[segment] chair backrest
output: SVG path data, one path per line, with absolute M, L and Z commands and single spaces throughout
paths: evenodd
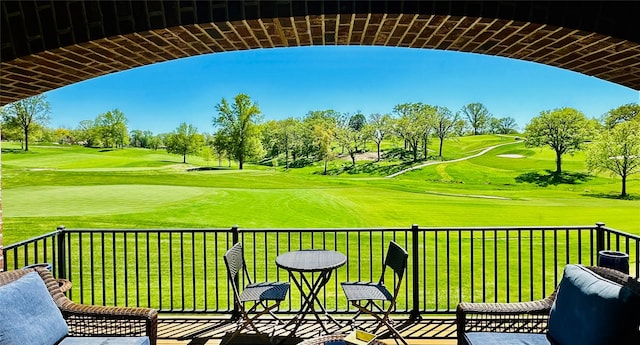
M 241 243 L 237 243 L 231 247 L 224 255 L 224 259 L 230 278 L 235 278 L 239 272 L 243 271 L 244 263 L 243 248 Z
M 35 268 L 27 268 L 23 269 L 0 272 L 0 286 L 5 285 L 20 278 L 25 275 L 31 272 L 37 272 L 43 280 L 56 304 L 62 303 L 66 303 L 67 299 L 60 289 L 58 283 L 50 271 L 45 268 L 41 267 Z
M 389 306 L 389 310 L 394 307 L 396 297 L 399 293 L 402 281 L 407 267 L 408 255 L 407 251 L 396 243 L 392 241 L 390 241 L 381 275 L 380 279 L 380 283 L 384 282 L 385 271 L 388 267 L 394 271 L 395 277 L 395 285 L 393 291 L 393 300 Z
M 227 270 L 229 281 L 234 291 L 234 295 L 238 298 L 240 294 L 239 281 L 245 270 L 245 263 L 242 244 L 240 243 L 235 243 L 224 255 L 224 259 Z
M 396 243 L 394 241 L 390 241 L 387 253 L 385 260 L 385 265 L 392 269 L 395 273 L 398 280 L 402 280 L 407 266 L 408 254 L 406 250 L 405 250 Z
M 640 280 L 636 280 L 631 276 L 617 270 L 605 267 L 593 266 L 584 266 L 602 277 L 617 283 L 624 286 L 627 286 L 633 289 L 636 293 L 640 293 Z

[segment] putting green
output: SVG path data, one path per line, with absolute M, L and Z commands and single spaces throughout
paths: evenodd
M 189 157 L 190 164 L 180 164 L 182 157 L 145 149 L 105 150 L 77 147 L 64 149 L 35 146 L 29 153 L 10 149 L 10 144 L 3 143 L 2 185 L 4 241 L 9 244 L 51 231 L 61 224 L 71 228 L 226 228 L 235 225 L 245 228 L 298 228 L 405 227 L 415 223 L 421 226 L 449 226 L 592 225 L 599 221 L 625 232 L 640 233 L 638 218 L 640 181 L 638 174 L 626 181 L 630 198 L 619 200 L 620 179 L 603 174 L 591 174 L 584 169 L 584 154 L 567 155 L 562 162 L 567 175 L 557 182 L 549 171 L 555 168 L 554 155 L 550 149 L 530 149 L 517 145 L 501 146 L 484 155 L 463 161 L 443 163 L 409 171 L 394 178 L 384 178 L 405 163 L 398 161 L 359 161 L 354 169 L 348 161 L 332 161 L 329 165 L 330 175 L 322 175 L 322 162 L 299 169 L 288 169 L 249 165 L 243 170 L 206 164 L 200 157 Z M 514 140 L 495 136 L 461 137 L 447 142 L 446 151 L 450 159 L 469 156 L 484 148 Z M 519 159 L 499 158 L 498 154 L 518 154 L 526 157 Z
M 99 186 L 52 186 L 16 188 L 3 190 L 3 198 L 12 201 L 3 205 L 3 213 L 5 217 L 51 217 L 101 215 L 143 212 L 179 204 L 190 199 L 204 197 L 215 197 L 216 189 L 174 186 L 154 185 L 101 185 Z

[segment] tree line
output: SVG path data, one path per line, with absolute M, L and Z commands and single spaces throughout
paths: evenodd
M 526 146 L 535 147 L 549 146 L 555 153 L 556 175 L 562 174 L 562 157 L 566 154 L 572 154 L 579 150 L 584 150 L 586 165 L 589 171 L 602 171 L 621 178 L 622 184 L 620 196 L 627 197 L 626 184 L 627 179 L 630 175 L 640 172 L 640 104 L 626 104 L 608 111 L 600 120 L 592 119 L 587 119 L 583 113 L 573 108 L 560 108 L 542 112 L 531 120 L 525 129 Z
M 352 114 L 326 110 L 311 111 L 301 118 L 292 118 L 262 122 L 262 115 L 258 106 L 248 95 L 239 94 L 230 102 L 223 98 L 215 108 L 217 114 L 213 116 L 212 123 L 216 130 L 214 134 L 200 133 L 191 125 L 182 123 L 173 132 L 155 135 L 149 130 L 128 130 L 128 120 L 122 111 L 114 109 L 98 115 L 92 120 L 82 120 L 75 129 L 47 127 L 50 117 L 50 107 L 45 95 L 33 96 L 5 106 L 2 110 L 2 139 L 22 142 L 26 152 L 30 141 L 57 142 L 67 144 L 79 144 L 91 147 L 122 148 L 127 146 L 156 149 L 166 148 L 173 153 L 188 155 L 198 153 L 202 147 L 207 146 L 215 153 L 222 153 L 242 165 L 248 159 L 257 159 L 260 154 L 269 154 L 273 156 L 284 153 L 287 166 L 290 157 L 294 162 L 300 157 L 322 156 L 319 146 L 340 145 L 355 161 L 355 156 L 369 140 L 374 140 L 379 147 L 383 139 L 392 135 L 404 139 L 413 153 L 413 160 L 428 157 L 426 149 L 429 138 L 432 134 L 442 139 L 450 135 L 497 133 L 516 133 L 516 121 L 511 116 L 499 119 L 492 116 L 482 103 L 473 103 L 463 107 L 461 111 L 454 113 L 446 108 L 419 103 L 398 104 L 390 114 L 371 114 L 367 117 L 360 112 Z M 425 149 L 419 154 L 417 145 L 421 145 Z
M 52 129 L 45 127 L 49 119 L 50 108 L 45 95 L 34 96 L 2 107 L 2 139 L 22 141 L 25 151 L 35 135 L 39 140 L 99 147 L 122 148 L 127 146 L 155 149 L 166 149 L 169 153 L 182 155 L 185 164 L 189 155 L 201 155 L 207 162 L 217 156 L 219 166 L 224 159 L 237 162 L 240 170 L 247 161 L 268 161 L 275 165 L 280 159 L 287 168 L 301 166 L 317 161 L 323 161 L 325 174 L 329 162 L 338 155 L 349 155 L 352 165 L 356 165 L 356 156 L 371 142 L 376 144 L 378 161 L 382 160 L 381 147 L 384 140 L 400 140 L 413 162 L 433 158 L 442 158 L 446 138 L 466 135 L 518 133 L 516 121 L 511 117 L 496 118 L 482 103 L 471 103 L 454 112 L 446 107 L 421 103 L 398 104 L 388 113 L 341 113 L 330 109 L 310 111 L 300 118 L 264 121 L 258 105 L 247 94 L 239 94 L 229 101 L 224 98 L 216 105 L 212 118 L 213 134 L 201 133 L 192 124 L 182 123 L 172 132 L 156 135 L 149 131 L 137 130 L 128 131 L 126 116 L 117 109 L 100 114 L 93 120 L 82 120 L 76 129 Z M 586 164 L 589 169 L 607 171 L 622 178 L 622 196 L 626 195 L 626 178 L 640 170 L 640 104 L 627 104 L 611 110 L 598 119 L 588 119 L 581 111 L 571 108 L 561 108 L 543 111 L 526 125 L 523 135 L 527 146 L 534 147 L 549 146 L 556 154 L 556 174 L 562 174 L 562 156 L 587 148 Z M 437 154 L 429 154 L 429 140 L 438 140 Z

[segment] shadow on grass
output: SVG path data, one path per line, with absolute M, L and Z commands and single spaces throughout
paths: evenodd
M 539 186 L 557 185 L 564 184 L 577 184 L 586 182 L 593 178 L 591 175 L 583 173 L 565 172 L 557 173 L 550 170 L 546 170 L 546 173 L 541 173 L 533 172 L 520 175 L 515 178 L 516 182 L 521 183 L 533 183 Z
M 622 196 L 618 193 L 583 193 L 582 196 L 596 198 L 604 199 L 623 200 L 629 200 L 631 201 L 636 200 L 640 200 L 640 195 L 636 195 L 628 194 L 626 196 Z
M 326 175 L 331 175 L 333 176 L 343 174 L 364 174 L 386 176 L 408 168 L 422 162 L 421 160 L 417 162 L 406 162 L 390 165 L 382 165 L 378 162 L 373 162 L 359 163 L 354 166 L 349 163 L 344 165 L 328 169 Z M 321 171 L 316 174 L 321 174 L 324 172 Z
M 2 148 L 1 151 L 1 153 L 5 154 L 6 153 L 27 153 L 25 154 L 34 153 L 31 151 L 24 151 L 24 149 L 8 148 Z
M 193 168 L 190 168 L 185 171 L 207 171 L 224 170 L 230 170 L 230 168 L 226 167 L 197 167 Z

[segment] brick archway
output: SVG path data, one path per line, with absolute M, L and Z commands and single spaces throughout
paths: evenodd
M 196 55 L 249 49 L 319 45 L 372 45 L 450 50 L 499 56 L 537 62 L 582 73 L 640 90 L 640 1 L 599 1 L 577 2 L 547 1 L 281 1 L 147 1 L 137 0 L 115 1 L 4 1 L 0 2 L 0 105 L 91 78 L 140 66 Z M 2 247 L 1 205 L 0 201 L 0 251 Z
M 34 1 L 2 1 L 2 15 L 0 77 L 0 105 L 87 79 L 144 65 L 201 54 L 262 48 L 320 45 L 374 45 L 463 51 L 532 61 L 584 73 L 640 91 L 640 2 L 583 2 L 397 1 L 197 1 Z

